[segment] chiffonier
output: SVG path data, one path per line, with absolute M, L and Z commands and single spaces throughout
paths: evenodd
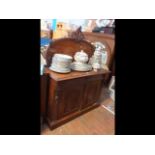
M 48 69 L 52 62 L 52 58 L 55 53 L 61 53 L 69 55 L 73 57 L 77 51 L 84 50 L 88 54 L 89 58 L 93 55 L 94 51 L 94 46 L 89 42 L 84 39 L 81 33 L 78 30 L 73 37 L 68 38 L 64 38 L 53 41 L 52 42 L 44 53 L 44 57 L 46 60 L 47 65 L 45 69 L 45 73 L 49 76 L 48 85 L 48 95 L 46 109 L 46 120 L 50 128 L 52 129 L 78 116 L 100 105 L 99 100 L 102 91 L 106 77 L 109 75 L 110 71 L 101 70 L 97 72 L 92 71 L 86 72 L 82 72 L 72 71 L 68 73 L 63 74 L 54 72 Z M 108 54 L 108 62 L 110 59 L 110 52 L 107 48 Z M 74 36 L 77 35 L 77 39 L 76 36 Z
M 49 85 L 49 94 L 47 106 L 47 112 L 46 119 L 51 129 L 58 126 L 63 123 L 81 114 L 98 106 L 99 104 L 98 100 L 101 94 L 101 91 L 104 85 L 104 79 L 109 72 L 107 71 L 102 70 L 98 72 L 91 71 L 89 72 L 74 72 L 76 71 L 66 74 L 62 74 L 56 73 L 47 69 L 46 68 L 46 73 L 49 73 L 50 78 Z

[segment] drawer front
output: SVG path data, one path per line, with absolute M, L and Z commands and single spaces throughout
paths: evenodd
M 62 89 L 70 87 L 70 88 L 75 87 L 79 85 L 83 85 L 85 82 L 86 78 L 84 77 L 75 79 L 60 81 L 58 83 L 58 87 L 57 85 L 58 89 L 58 90 L 62 90 Z
M 95 81 L 101 80 L 105 79 L 105 75 L 93 75 L 95 76 L 86 77 L 86 82 Z

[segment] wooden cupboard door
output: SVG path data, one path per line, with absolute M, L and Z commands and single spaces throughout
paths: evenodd
M 57 103 L 56 101 L 57 107 L 57 119 L 60 119 L 67 115 L 72 114 L 75 112 L 80 111 L 80 107 L 82 102 L 83 102 L 83 80 L 76 79 L 76 80 L 71 81 L 67 81 L 64 83 L 62 85 L 58 91 L 57 94 Z
M 82 104 L 81 108 L 83 109 L 91 106 L 97 102 L 101 94 L 102 81 L 99 77 L 99 79 L 93 78 L 92 79 L 88 79 L 85 85 L 84 94 L 84 102 Z
M 48 76 L 46 75 L 42 75 L 40 79 L 41 87 L 40 92 L 41 90 L 40 94 L 41 92 L 41 102 L 40 106 L 41 110 L 40 108 L 41 112 L 41 115 L 44 116 L 45 115 L 46 107 L 47 100 L 48 90 L 47 92 L 48 86 Z

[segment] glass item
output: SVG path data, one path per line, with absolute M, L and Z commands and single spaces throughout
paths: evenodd
M 40 69 L 40 75 L 43 75 L 44 71 L 44 66 L 45 65 L 41 64 Z
M 101 68 L 101 65 L 98 63 L 93 63 L 92 68 L 93 66 L 94 71 L 98 72 L 97 71 Z
M 101 66 L 101 56 L 102 56 L 99 48 L 98 47 L 95 51 L 93 57 L 88 61 L 91 63 L 94 70 L 94 71 L 98 71 L 99 68 L 100 70 Z
M 102 57 L 101 61 L 104 66 L 107 62 L 107 52 L 105 51 L 100 52 L 102 53 L 101 59 Z
M 96 51 L 100 51 L 101 55 L 100 54 L 101 59 L 99 60 L 96 60 L 96 57 L 95 58 L 94 62 L 95 61 L 101 61 L 101 68 L 103 68 L 103 66 L 107 64 L 108 55 L 107 54 L 106 48 L 104 44 L 100 42 L 94 42 L 91 44 L 95 46 L 95 52 L 94 54 L 98 55 L 96 53 L 98 53 Z M 97 59 L 100 57 L 98 56 L 97 58 Z

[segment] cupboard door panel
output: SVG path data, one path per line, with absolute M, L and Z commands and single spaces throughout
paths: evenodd
M 96 103 L 100 96 L 101 90 L 101 83 L 102 81 L 100 80 L 96 81 L 92 81 L 92 80 L 88 82 L 87 82 L 85 86 L 84 97 L 84 101 L 82 105 L 82 109 L 86 108 L 94 104 L 95 103 Z
M 48 95 L 48 76 L 46 75 L 42 75 L 40 78 L 41 87 L 40 92 L 41 90 L 40 94 L 41 92 L 41 104 L 40 105 L 41 107 L 40 108 L 42 117 L 43 116 L 45 116 L 46 108 L 47 99 Z
M 58 114 L 57 119 L 60 119 L 65 116 L 73 113 L 80 110 L 81 103 L 83 102 L 83 84 L 81 83 L 76 83 L 72 84 L 72 87 L 69 83 L 67 86 L 67 81 L 65 85 L 65 86 L 59 90 L 58 91 L 57 108 L 57 112 Z

